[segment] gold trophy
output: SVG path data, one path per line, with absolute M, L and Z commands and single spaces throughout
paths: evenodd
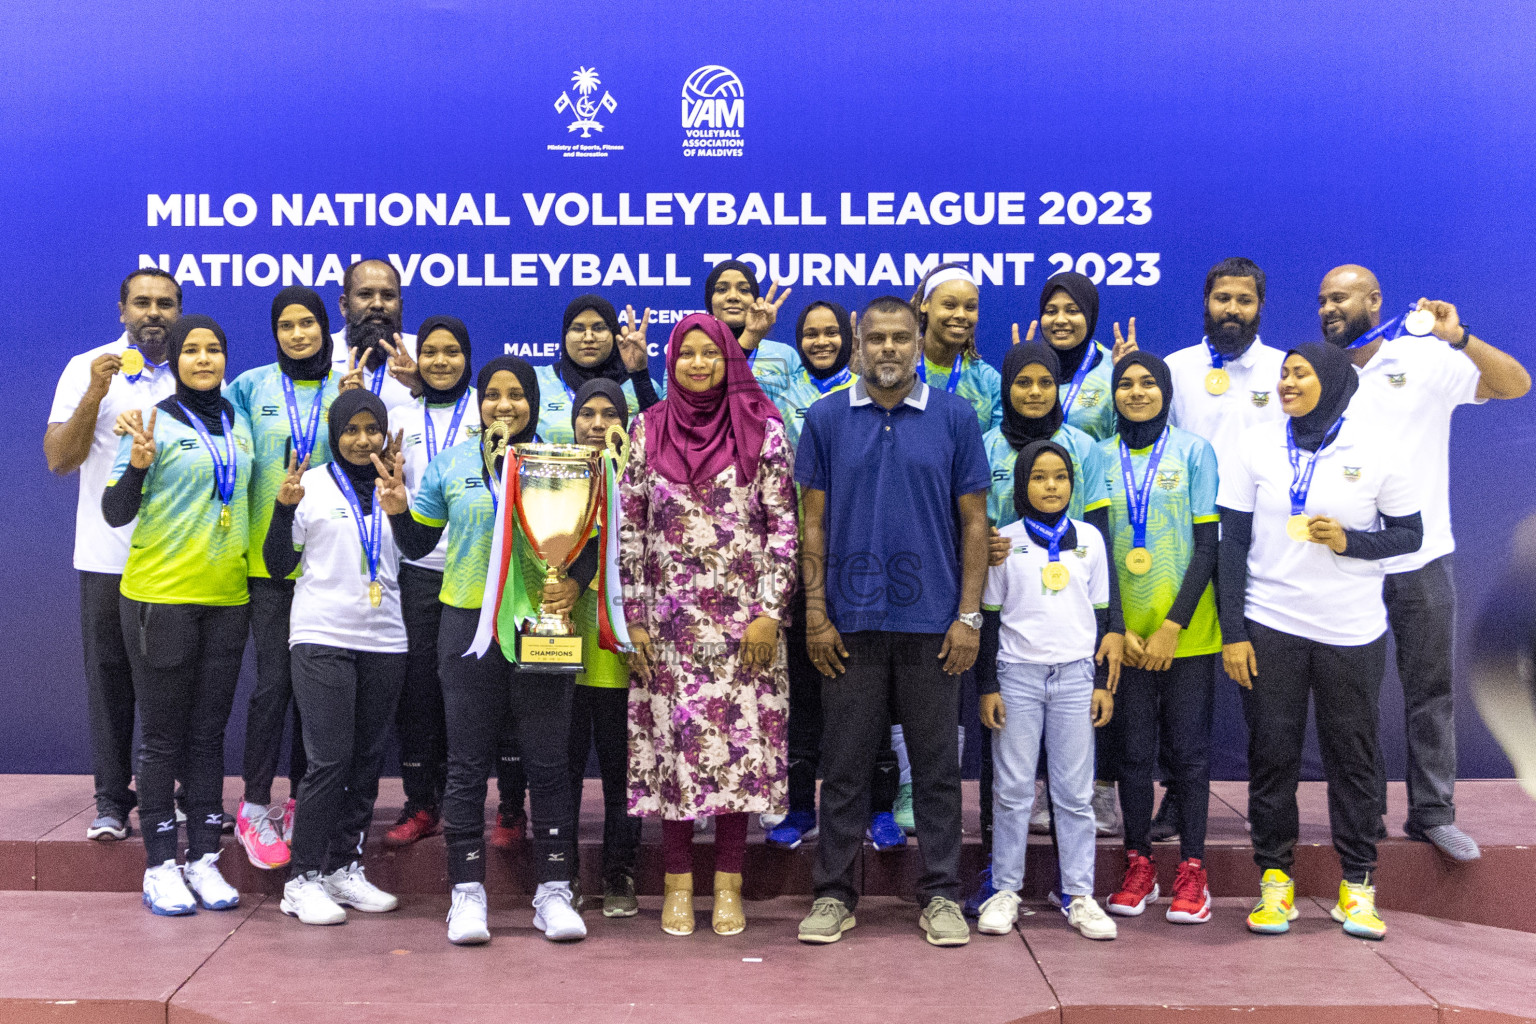
M 599 511 L 596 507 L 602 480 L 601 450 L 586 445 L 526 443 L 513 446 L 519 458 L 517 511 L 527 539 L 546 568 L 543 592 L 561 580 L 587 542 Z M 525 668 L 561 672 L 582 671 L 582 638 L 574 633 L 569 615 L 541 609 L 541 614 L 519 637 L 518 660 Z

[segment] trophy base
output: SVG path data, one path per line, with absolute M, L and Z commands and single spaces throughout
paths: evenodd
M 525 634 L 519 637 L 519 670 L 563 674 L 577 674 L 583 671 L 582 656 L 582 638 L 578 636 L 546 636 Z

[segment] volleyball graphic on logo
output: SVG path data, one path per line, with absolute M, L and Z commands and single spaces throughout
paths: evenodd
M 740 79 L 730 69 L 717 65 L 708 65 L 699 68 L 690 74 L 682 87 L 682 127 L 739 128 L 744 125 L 744 90 Z

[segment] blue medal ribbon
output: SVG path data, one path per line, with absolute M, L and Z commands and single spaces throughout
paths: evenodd
M 1384 322 L 1367 332 L 1345 347 L 1346 351 L 1363 347 L 1372 343 L 1379 339 L 1394 340 L 1404 333 L 1404 324 L 1407 314 L 1404 314 Z M 1417 308 L 1416 304 L 1409 309 L 1408 313 L 1414 312 Z
M 1070 519 L 1067 515 L 1063 515 L 1054 528 L 1049 529 L 1031 519 L 1025 518 L 1024 522 L 1025 528 L 1047 545 L 1048 555 L 1048 561 L 1057 563 L 1060 559 L 1060 543 L 1072 524 Z
M 951 394 L 955 394 L 960 378 L 964 351 L 962 350 L 955 358 L 947 380 L 946 391 Z M 925 354 L 918 362 L 917 371 L 918 376 L 926 385 L 927 381 L 926 365 L 928 360 Z
M 456 403 L 450 423 L 445 435 L 443 448 L 447 449 L 453 446 L 464 414 L 469 401 L 469 392 L 465 391 Z M 435 429 L 430 408 L 423 403 L 424 427 L 429 464 L 439 451 L 436 444 Z
M 371 528 L 365 521 L 357 495 L 348 476 L 332 461 L 327 467 L 334 481 L 349 504 L 357 529 L 362 548 L 368 564 L 370 584 L 376 582 L 381 551 L 382 535 L 382 505 L 375 495 L 371 517 Z
M 1288 455 L 1293 471 L 1293 480 L 1289 490 L 1292 516 L 1303 513 L 1318 458 L 1322 452 L 1336 437 L 1345 420 L 1341 417 L 1327 433 L 1316 451 L 1311 452 L 1303 465 L 1303 457 L 1295 442 L 1292 420 L 1287 422 L 1287 433 Z
M 302 464 L 307 460 L 315 447 L 323 401 L 323 393 L 330 374 L 328 370 L 326 376 L 322 378 L 309 414 L 308 423 L 301 429 L 294 381 L 285 373 L 280 373 L 290 427 L 290 433 L 298 463 Z
M 1148 459 L 1145 475 L 1140 486 L 1136 485 L 1130 452 L 1123 440 L 1118 441 L 1123 480 L 1126 492 L 1128 517 L 1133 530 L 1133 548 L 1145 548 L 1147 533 L 1152 482 L 1155 478 L 1156 470 L 1170 434 L 1166 426 L 1154 446 Z
M 852 380 L 852 371 L 846 365 L 840 372 L 824 380 L 812 376 L 808 369 L 804 371 L 808 380 L 817 388 L 820 394 L 825 395 L 836 388 L 846 384 Z
M 1071 408 L 1080 390 L 1089 374 L 1102 358 L 1102 354 L 1095 343 L 1091 339 L 1084 343 L 1093 346 L 1092 358 L 1084 359 L 1069 384 L 1066 395 L 1061 400 L 1062 413 L 1064 420 L 1070 414 Z
M 1225 357 L 1209 342 L 1208 337 L 1203 337 L 1202 342 L 1206 347 L 1210 357 L 1211 365 L 1213 369 L 1224 369 Z
M 380 395 L 386 372 L 386 364 L 382 363 L 375 371 L 369 386 L 371 392 L 375 395 Z
M 213 462 L 216 492 L 223 506 L 228 507 L 234 495 L 238 468 L 233 437 L 233 429 L 227 413 L 220 412 L 225 450 L 222 457 L 211 435 L 200 418 L 178 401 L 178 406 L 208 452 Z

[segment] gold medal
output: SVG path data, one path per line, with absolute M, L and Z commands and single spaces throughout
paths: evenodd
M 382 602 L 383 592 L 382 585 L 376 580 L 372 580 L 369 586 L 369 599 L 372 606 L 376 608 L 380 607 Z
M 1148 549 L 1141 547 L 1137 547 L 1130 550 L 1125 557 L 1125 564 L 1128 571 L 1137 576 L 1146 574 L 1152 566 L 1152 557 Z
M 132 376 L 141 373 L 145 367 L 145 361 L 141 352 L 135 348 L 127 348 L 120 358 L 120 372 L 127 376 Z
M 1231 383 L 1229 373 L 1223 368 L 1212 368 L 1205 377 L 1205 387 L 1208 393 L 1214 396 L 1219 396 L 1227 392 Z
M 1288 536 L 1292 539 L 1299 542 L 1306 542 L 1310 540 L 1309 516 L 1304 513 L 1293 514 L 1288 518 L 1286 528 Z
M 1051 591 L 1061 591 L 1067 584 L 1070 577 L 1069 571 L 1063 563 L 1057 561 L 1047 563 L 1041 570 L 1042 584 Z
M 221 529 L 229 529 L 232 522 L 232 517 L 230 508 L 227 504 L 222 507 L 219 515 L 218 524 Z
M 1408 333 L 1415 336 L 1425 336 L 1431 333 L 1436 321 L 1435 314 L 1427 309 L 1416 309 L 1407 314 L 1403 322 L 1405 328 Z

